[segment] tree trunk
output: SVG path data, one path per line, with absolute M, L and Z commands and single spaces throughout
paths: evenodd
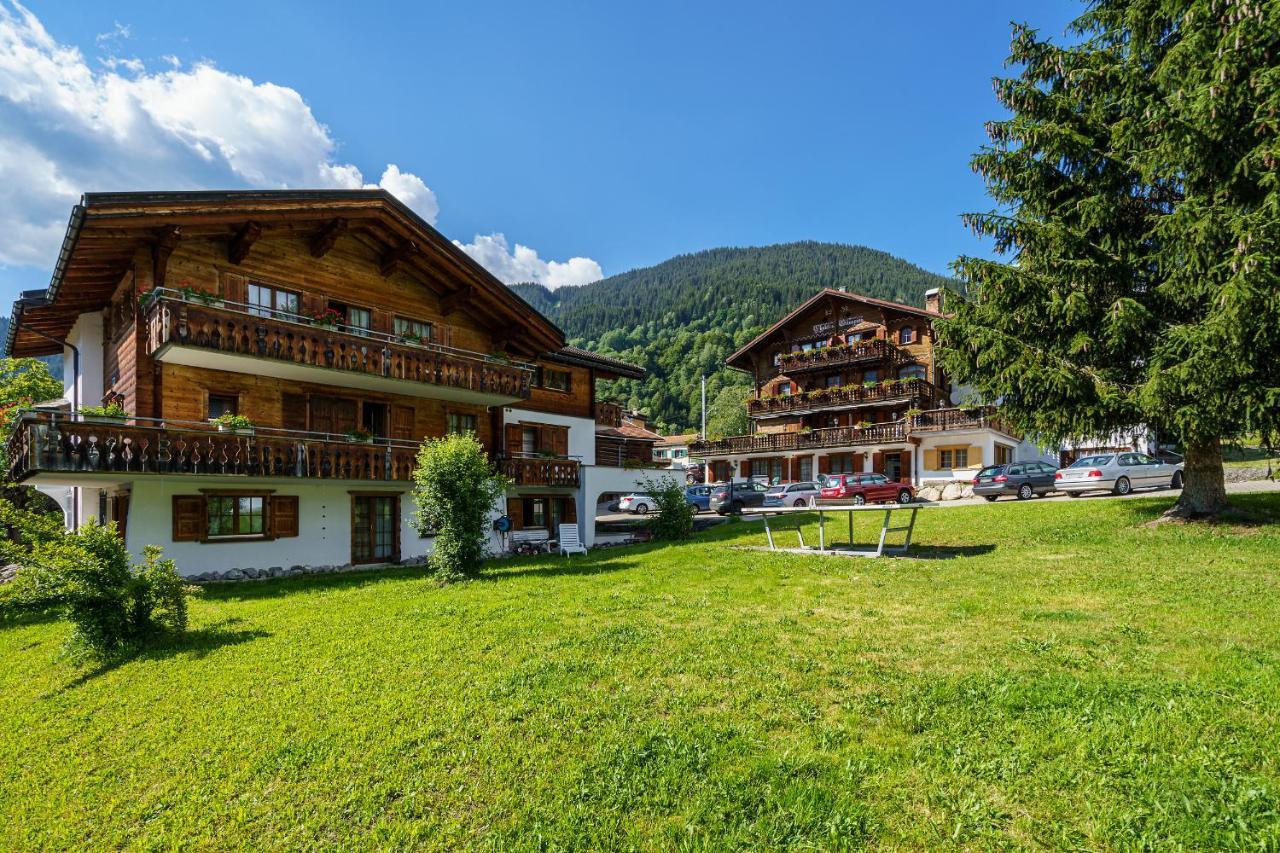
M 1217 439 L 1186 444 L 1184 462 L 1184 487 L 1178 500 L 1165 516 L 1171 518 L 1200 518 L 1216 516 L 1228 508 L 1225 486 L 1221 444 Z

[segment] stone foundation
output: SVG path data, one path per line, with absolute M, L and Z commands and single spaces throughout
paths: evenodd
M 922 500 L 933 502 L 963 499 L 973 497 L 973 490 L 971 481 L 953 480 L 949 481 L 925 481 L 917 492 L 917 497 Z
M 211 571 L 183 577 L 187 581 L 199 584 L 256 580 L 265 580 L 295 576 L 375 571 L 402 566 L 425 565 L 425 560 L 421 558 L 411 558 L 395 563 L 324 565 L 313 566 L 293 565 L 287 568 L 276 566 L 265 568 L 247 567 L 243 568 L 237 567 L 222 571 Z

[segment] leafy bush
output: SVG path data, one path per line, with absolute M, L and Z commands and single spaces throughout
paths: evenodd
M 120 403 L 115 402 L 104 406 L 84 406 L 80 407 L 79 412 L 82 416 L 95 417 L 101 417 L 117 419 L 127 419 L 129 414 Z
M 685 487 L 669 474 L 658 477 L 647 477 L 642 481 L 643 491 L 652 497 L 657 509 L 649 518 L 647 523 L 654 538 L 663 541 L 676 541 L 688 538 L 692 532 L 694 514 L 686 500 Z
M 504 496 L 508 486 L 508 480 L 495 470 L 483 447 L 471 433 L 426 441 L 418 452 L 413 492 L 417 505 L 415 526 L 420 533 L 434 532 L 435 542 L 430 562 L 434 571 L 442 577 L 452 578 L 475 573 L 486 555 L 485 541 L 491 512 L 496 502 Z
M 43 610 L 61 612 L 74 626 L 68 649 L 78 656 L 102 659 L 139 646 L 154 637 L 167 633 L 181 634 L 187 629 L 187 598 L 192 590 L 179 575 L 172 560 L 164 559 L 159 546 L 146 546 L 143 562 L 135 566 L 113 526 L 91 523 L 76 532 L 64 533 L 48 517 L 20 510 L 5 501 L 0 501 L 0 524 L 17 534 L 0 552 L 1 558 L 19 563 L 22 567 L 14 579 L 0 588 L 0 611 L 9 614 Z

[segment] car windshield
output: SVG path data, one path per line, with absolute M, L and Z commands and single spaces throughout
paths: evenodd
M 1098 456 L 1092 456 L 1084 457 L 1074 462 L 1070 467 L 1074 468 L 1103 466 L 1109 464 L 1113 458 L 1112 455 L 1102 455 Z
M 993 476 L 1001 472 L 1001 466 L 992 466 L 990 467 L 984 468 L 979 472 L 979 476 L 982 477 Z

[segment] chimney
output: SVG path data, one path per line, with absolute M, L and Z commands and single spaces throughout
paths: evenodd
M 624 421 L 629 425 L 643 429 L 647 429 L 646 420 L 646 415 L 638 411 L 632 411 L 625 414 Z
M 932 312 L 941 313 L 942 292 L 940 288 L 933 288 L 925 292 L 925 309 Z

